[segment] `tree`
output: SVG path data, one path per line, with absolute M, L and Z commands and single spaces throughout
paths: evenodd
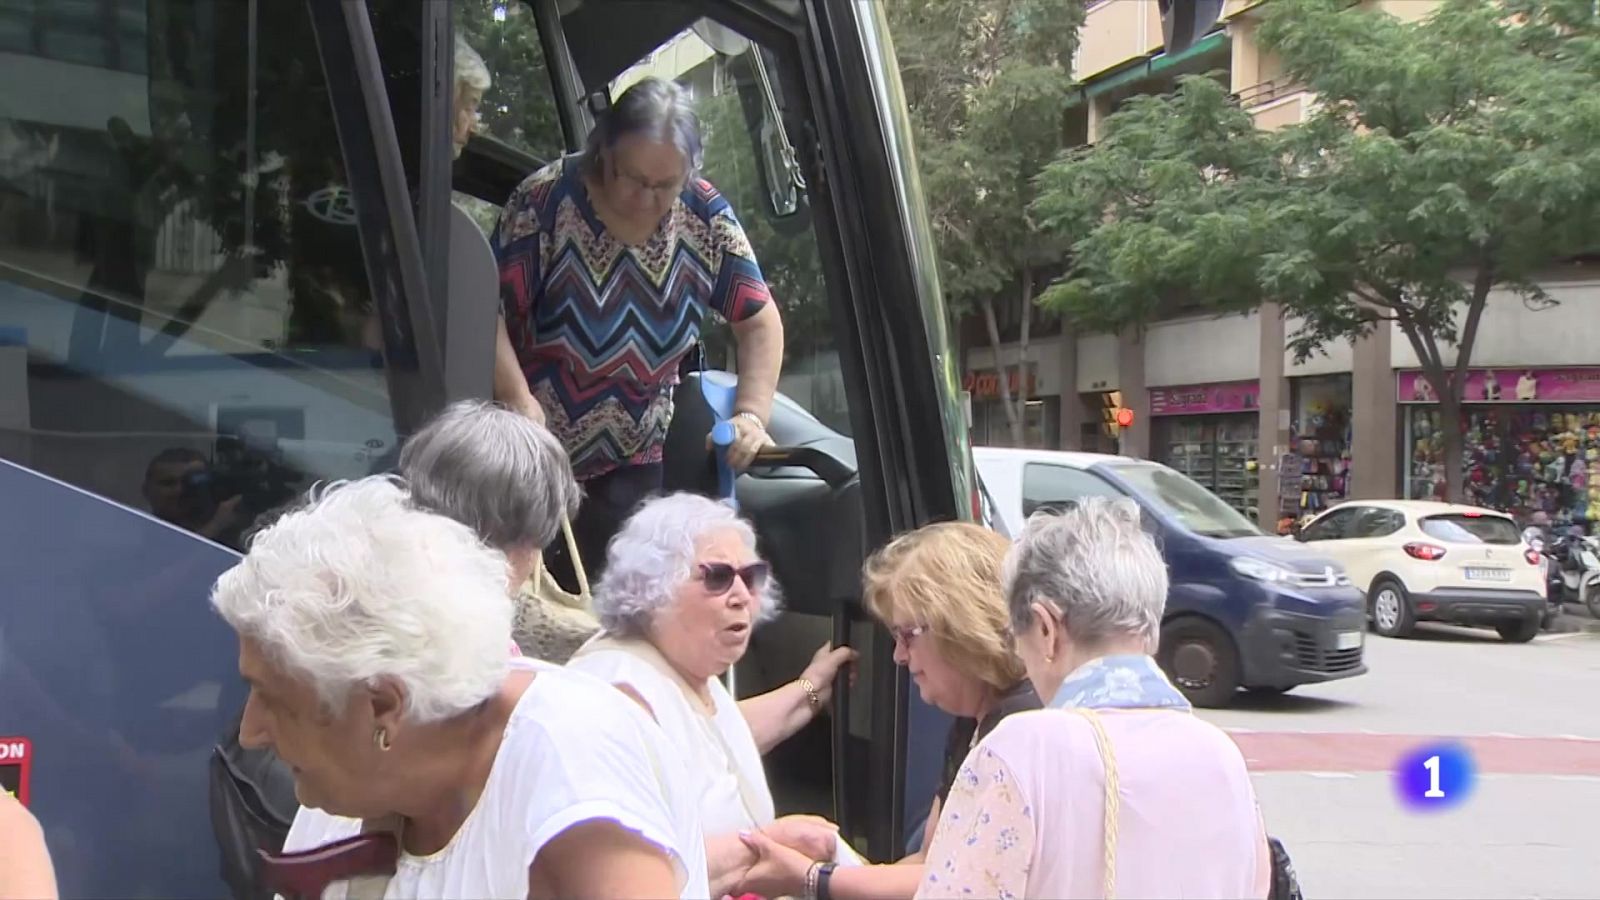
M 1274 133 L 1260 132 L 1214 79 L 1191 76 L 1171 96 L 1139 98 L 1108 119 L 1103 141 L 1061 157 L 1043 172 L 1035 210 L 1049 230 L 1072 244 L 1073 268 L 1042 299 L 1076 323 L 1113 328 L 1142 324 L 1181 309 L 1239 312 L 1273 301 L 1300 321 L 1289 345 L 1302 361 L 1331 341 L 1361 339 L 1379 327 L 1397 327 L 1413 349 L 1439 402 L 1449 497 L 1464 497 L 1461 404 L 1476 337 L 1492 290 L 1511 291 L 1535 309 L 1552 304 L 1537 279 L 1551 265 L 1594 248 L 1600 224 L 1600 82 L 1600 21 L 1588 0 L 1446 0 L 1430 17 L 1410 24 L 1341 0 L 1275 0 L 1263 8 L 1262 45 L 1281 58 L 1287 77 L 1305 84 L 1319 100 L 1310 120 Z
M 958 317 L 975 310 L 983 314 L 1000 378 L 999 387 L 1014 445 L 1024 444 L 1023 413 L 1027 399 L 1026 352 L 1035 310 L 1035 278 L 1039 268 L 1059 262 L 1065 245 L 1054 235 L 1041 231 L 1028 213 L 1036 175 L 1063 147 L 1064 119 L 1072 86 L 1069 69 L 1083 15 L 1080 0 L 890 0 L 887 10 L 908 102 L 921 171 L 941 261 L 941 281 L 952 313 Z M 996 297 L 1015 284 L 1022 313 L 1017 363 L 1019 396 L 1012 398 L 995 309 Z

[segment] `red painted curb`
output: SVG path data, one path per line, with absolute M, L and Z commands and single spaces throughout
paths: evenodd
M 1545 775 L 1600 775 L 1600 740 L 1538 737 L 1473 736 L 1461 738 L 1422 735 L 1292 732 L 1229 732 L 1243 753 L 1251 772 L 1373 772 L 1388 771 L 1407 752 L 1427 744 L 1454 740 L 1470 749 L 1480 773 Z

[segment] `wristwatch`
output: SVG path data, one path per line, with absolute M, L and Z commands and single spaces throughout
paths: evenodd
M 735 417 L 744 418 L 750 421 L 763 431 L 766 431 L 766 423 L 755 413 L 748 411 L 739 411 Z

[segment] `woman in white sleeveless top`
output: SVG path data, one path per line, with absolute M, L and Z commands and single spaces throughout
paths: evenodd
M 821 647 L 800 679 L 765 694 L 737 702 L 718 678 L 743 657 L 754 627 L 777 612 L 778 594 L 765 562 L 758 559 L 752 527 L 727 505 L 693 494 L 675 494 L 646 501 L 611 542 L 605 572 L 593 595 L 603 632 L 579 650 L 568 666 L 617 685 L 640 701 L 661 725 L 689 775 L 700 806 L 713 897 L 733 890 L 757 857 L 738 835 L 759 827 L 775 840 L 822 860 L 845 852 L 832 824 L 811 816 L 776 817 L 760 757 L 804 726 L 829 702 L 835 673 L 856 655 L 848 648 Z
M 251 689 L 238 736 L 243 746 L 270 747 L 292 769 L 301 806 L 286 840 L 285 853 L 321 852 L 282 860 L 268 867 L 283 894 L 344 898 L 625 897 L 708 897 L 698 808 L 658 729 L 636 705 L 608 684 L 544 663 L 511 658 L 507 651 L 512 618 L 506 559 L 459 522 L 418 509 L 399 482 L 379 476 L 332 487 L 257 535 L 243 561 L 220 577 L 211 602 L 240 638 L 240 670 Z M 399 856 L 354 858 L 333 845 L 367 833 L 374 845 L 396 847 Z
M 930 848 L 918 897 L 1037 897 L 1266 898 L 1270 884 L 1270 857 L 1252 786 L 1241 753 L 1224 732 L 1198 718 L 1152 659 L 1168 587 L 1167 568 L 1132 502 L 1095 498 L 1060 516 L 1035 515 L 1007 559 L 1003 581 L 1019 652 L 1047 709 L 1010 716 L 977 745 L 962 767 Z

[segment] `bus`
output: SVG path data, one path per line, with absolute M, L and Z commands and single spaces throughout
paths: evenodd
M 783 617 L 760 632 L 734 678 L 741 696 L 797 676 L 806 659 L 795 652 L 833 636 L 860 649 L 859 676 L 831 713 L 770 760 L 780 811 L 829 815 L 869 858 L 896 859 L 919 829 L 936 785 L 947 719 L 920 702 L 858 602 L 861 560 L 896 533 L 931 521 L 973 517 L 977 503 L 959 387 L 898 72 L 879 0 L 233 0 L 55 0 L 0 7 L 0 534 L 0 745 L 29 747 L 25 768 L 0 758 L 0 772 L 43 822 L 65 896 L 223 896 L 208 804 L 208 762 L 244 700 L 233 636 L 206 602 L 215 577 L 235 562 L 253 520 L 315 483 L 390 470 L 404 438 L 451 400 L 490 396 L 497 281 L 483 227 L 524 176 L 581 144 L 594 118 L 630 80 L 667 69 L 695 93 L 708 128 L 705 172 L 734 202 L 783 310 L 789 335 L 778 436 L 830 461 L 749 472 L 737 488 L 790 599 Z M 485 58 L 495 81 L 481 103 L 482 125 L 456 159 L 450 138 L 457 34 Z M 687 414 L 667 467 L 689 479 L 705 465 L 703 437 Z M 705 351 L 714 368 L 726 362 L 714 332 Z

